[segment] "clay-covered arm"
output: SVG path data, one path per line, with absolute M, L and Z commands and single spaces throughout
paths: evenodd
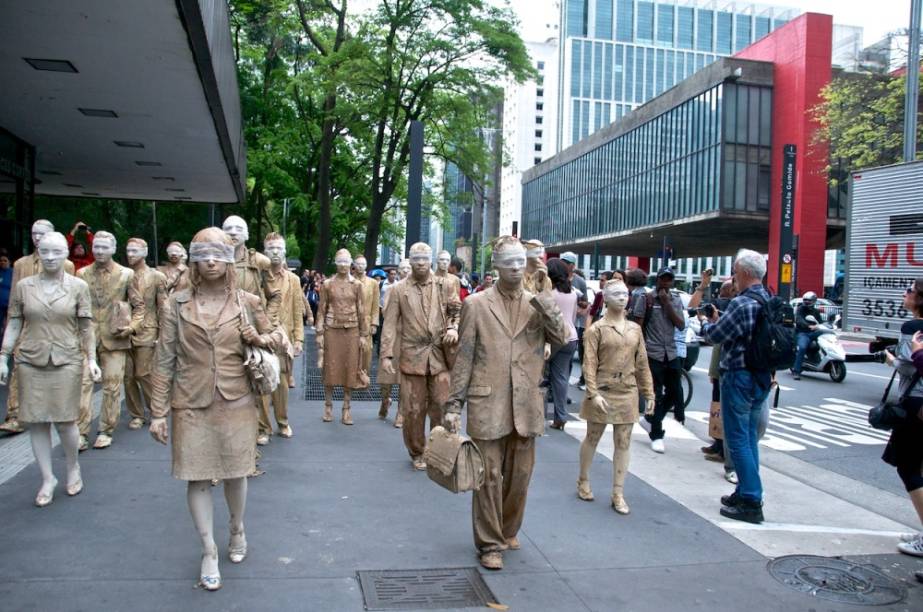
M 178 329 L 179 321 L 177 315 L 177 309 L 172 301 L 168 301 L 161 314 L 159 339 L 155 351 L 155 356 L 152 371 L 152 383 L 151 412 L 153 418 L 164 418 L 170 411 L 170 400 L 175 370 Z
M 279 347 L 285 346 L 285 334 L 278 326 L 273 324 L 262 307 L 258 302 L 249 305 L 250 320 L 258 335 L 251 344 L 263 348 L 267 348 L 271 350 L 275 350 Z
M 459 294 L 450 283 L 446 283 L 444 287 L 446 302 L 446 329 L 450 330 L 459 328 L 462 305 Z
M 293 319 L 292 323 L 293 335 L 292 342 L 301 345 L 304 341 L 304 329 L 305 301 L 300 289 L 300 283 L 293 276 L 291 285 L 292 313 Z
M 131 321 L 129 326 L 132 334 L 137 334 L 142 329 L 146 313 L 146 307 L 140 285 L 140 277 L 135 274 L 128 287 L 128 298 L 131 308 Z
M 475 307 L 469 302 L 462 305 L 459 333 L 459 347 L 456 361 L 452 371 L 450 396 L 444 408 L 444 413 L 451 413 L 460 414 L 465 401 L 472 373 L 474 357 L 478 340 Z
M 396 340 L 396 332 L 399 327 L 400 315 L 400 300 L 390 299 L 395 290 L 393 287 L 389 292 L 386 302 L 382 334 L 380 342 L 380 354 L 382 359 L 392 359 L 394 354 L 394 344 Z
M 650 402 L 653 402 L 655 398 L 653 383 L 648 361 L 645 344 L 643 337 L 639 335 L 639 339 L 635 355 L 635 375 L 637 387 L 641 396 Z
M 158 278 L 156 282 L 155 297 L 155 306 L 157 310 L 158 317 L 160 316 L 166 303 L 169 293 L 168 294 L 167 280 L 165 276 Z
M 319 298 L 317 311 L 315 319 L 315 327 L 317 334 L 317 342 L 319 347 L 323 348 L 323 336 L 326 317 L 326 312 L 328 307 L 327 292 L 327 287 L 323 284 L 318 291 Z
M 598 371 L 599 359 L 598 353 L 600 341 L 600 329 L 598 325 L 594 325 L 584 334 L 584 354 L 582 368 L 586 389 L 586 399 L 592 399 L 598 395 L 597 372 Z
M 371 306 L 370 304 L 371 315 L 369 320 L 370 326 L 370 333 L 374 334 L 377 329 L 381 314 L 379 300 L 378 298 L 379 294 L 376 281 L 376 288 L 371 297 Z
M 264 294 L 266 302 L 266 311 L 265 313 L 275 326 L 279 324 L 279 315 L 282 305 L 282 292 L 278 289 L 273 289 L 269 282 L 267 270 L 261 270 L 260 276 L 261 280 L 261 288 Z
M 567 345 L 567 329 L 561 312 L 554 300 L 550 291 L 544 291 L 533 296 L 530 303 L 541 316 L 544 329 L 545 341 L 551 344 L 553 347 Z
M 364 293 L 365 293 L 361 283 L 355 282 L 356 287 L 355 298 L 357 301 L 357 306 L 359 333 L 360 337 L 368 337 L 370 333 L 369 326 L 369 322 L 363 313 L 366 312 L 365 306 Z

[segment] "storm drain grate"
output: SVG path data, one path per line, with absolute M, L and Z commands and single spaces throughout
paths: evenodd
M 768 570 L 775 579 L 793 589 L 827 600 L 839 603 L 865 605 L 887 605 L 901 602 L 907 597 L 907 590 L 902 583 L 883 574 L 880 569 L 872 565 L 862 565 L 853 563 L 843 559 L 808 555 L 794 555 L 777 558 L 768 563 Z
M 308 401 L 324 401 L 324 396 L 322 370 L 316 367 L 317 359 L 317 352 L 313 331 L 307 335 L 304 345 L 303 371 L 304 399 Z M 377 382 L 378 360 L 378 354 L 377 349 L 373 356 L 370 376 L 371 382 L 367 388 L 353 391 L 350 398 L 354 401 L 381 401 L 381 392 Z M 333 395 L 334 401 L 341 401 L 343 397 L 342 388 L 336 387 Z M 399 401 L 399 386 L 393 385 L 391 395 L 393 401 Z
M 461 608 L 466 607 L 484 607 L 497 601 L 475 567 L 457 568 L 410 570 L 366 570 L 357 572 L 364 599 L 365 610 L 434 609 Z

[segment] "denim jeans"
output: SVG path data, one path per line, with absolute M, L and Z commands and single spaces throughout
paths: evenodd
M 769 386 L 763 387 L 757 381 L 757 377 L 746 369 L 735 369 L 722 372 L 720 377 L 721 387 L 721 407 L 724 430 L 725 453 L 730 453 L 740 481 L 735 492 L 746 501 L 762 501 L 763 492 L 759 471 L 759 456 L 758 445 L 761 417 L 769 391 Z
M 821 335 L 821 332 L 817 331 L 811 332 L 796 332 L 796 338 L 797 350 L 792 370 L 796 374 L 800 374 L 802 370 L 803 359 L 809 346 L 812 341 Z
M 567 420 L 566 400 L 570 373 L 574 353 L 577 348 L 577 341 L 572 341 L 560 347 L 549 357 L 549 378 L 554 406 L 554 421 L 563 422 Z

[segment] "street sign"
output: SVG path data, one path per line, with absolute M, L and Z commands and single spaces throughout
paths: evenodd
M 781 267 L 780 279 L 782 284 L 790 284 L 792 281 L 792 263 L 783 263 Z

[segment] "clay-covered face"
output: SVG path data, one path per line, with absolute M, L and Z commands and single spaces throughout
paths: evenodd
M 364 276 L 367 270 L 367 259 L 363 256 L 359 256 L 354 260 L 357 274 L 361 276 Z
M 116 245 L 115 241 L 107 237 L 97 237 L 94 241 L 92 251 L 96 262 L 104 265 L 110 262 L 116 251 Z
M 284 240 L 272 240 L 265 243 L 264 248 L 264 253 L 273 265 L 279 265 L 285 262 L 286 256 L 286 246 Z
M 617 310 L 624 310 L 628 304 L 629 294 L 627 286 L 622 281 L 609 281 L 604 288 L 604 300 L 607 307 Z
M 57 273 L 62 267 L 68 255 L 68 248 L 66 240 L 61 234 L 51 232 L 45 233 L 37 247 L 37 251 L 44 271 L 51 274 Z
M 428 249 L 412 249 L 409 257 L 410 263 L 414 277 L 419 279 L 423 279 L 427 276 L 431 269 L 432 261 L 432 252 Z
M 499 250 L 494 252 L 493 259 L 493 263 L 499 274 L 500 280 L 507 286 L 518 284 L 522 281 L 524 271 L 526 264 L 526 254 L 525 250 L 522 246 L 518 245 L 505 245 Z
M 443 251 L 439 253 L 437 260 L 437 270 L 440 272 L 447 272 L 451 261 L 451 256 L 447 251 Z
M 353 262 L 351 256 L 338 252 L 335 259 L 335 263 L 338 274 L 344 275 L 349 273 Z
M 225 276 L 228 264 L 226 262 L 218 261 L 212 258 L 206 260 L 196 262 L 197 269 L 202 278 L 208 281 L 215 281 Z
M 249 238 L 248 227 L 245 221 L 238 216 L 232 215 L 225 220 L 222 228 L 231 239 L 235 247 L 240 246 L 245 244 Z
M 172 245 L 167 248 L 167 255 L 170 263 L 174 265 L 178 265 L 182 262 L 185 255 L 185 250 L 180 247 L 176 245 Z
M 133 242 L 129 242 L 126 247 L 126 255 L 128 263 L 131 267 L 135 265 L 146 258 L 148 253 L 148 248 L 138 243 Z
M 47 221 L 39 220 L 34 223 L 31 229 L 31 237 L 33 242 L 33 246 L 37 249 L 43 236 L 48 233 L 54 231 L 54 228 Z
M 406 278 L 410 275 L 411 271 L 411 265 L 409 259 L 403 259 L 399 264 L 397 270 L 399 278 L 402 280 Z

